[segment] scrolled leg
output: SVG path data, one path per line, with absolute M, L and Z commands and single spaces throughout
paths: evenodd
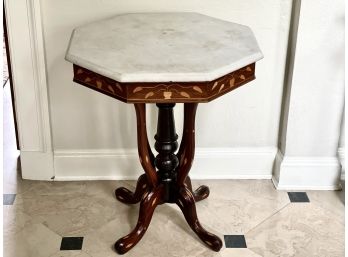
M 199 187 L 193 192 L 193 194 L 195 199 L 195 203 L 196 202 L 206 199 L 209 196 L 210 192 L 209 187 L 204 185 L 203 185 Z
M 184 185 L 192 192 L 192 185 L 191 180 L 189 176 L 188 175 L 185 179 Z
M 195 200 L 193 195 L 187 187 L 184 186 L 179 189 L 178 195 L 176 200 L 176 204 L 180 207 L 184 215 L 186 220 L 191 228 L 204 243 L 210 248 L 215 251 L 219 251 L 222 246 L 222 242 L 220 238 L 213 234 L 205 230 L 200 223 L 197 216 L 195 204 Z
M 134 105 L 136 113 L 137 121 L 137 134 L 138 152 L 141 164 L 145 172 L 148 181 L 151 187 L 156 187 L 158 183 L 158 178 L 154 164 L 154 156 L 149 145 L 146 129 L 146 108 L 144 103 L 136 103 Z
M 121 202 L 127 204 L 134 204 L 139 203 L 145 193 L 149 190 L 146 174 L 142 174 L 139 178 L 137 182 L 136 188 L 134 193 L 124 187 L 117 188 L 115 192 L 116 198 Z
M 177 155 L 179 160 L 178 175 L 178 180 L 177 185 L 182 186 L 183 185 L 189 172 L 191 168 L 194 157 L 195 147 L 195 117 L 198 104 L 196 103 L 184 103 L 184 118 L 183 137 Z
M 209 187 L 208 187 L 204 185 L 200 186 L 199 188 L 194 191 L 193 192 L 191 180 L 189 176 L 187 176 L 185 180 L 184 185 L 193 193 L 195 201 L 196 202 L 206 199 L 209 195 L 210 192 Z
M 142 200 L 140 205 L 138 221 L 135 227 L 132 232 L 116 241 L 115 246 L 114 244 L 115 249 L 119 254 L 123 254 L 127 252 L 132 248 L 140 241 L 147 229 L 151 221 L 153 213 L 158 204 L 162 203 L 163 187 L 162 185 L 149 192 Z

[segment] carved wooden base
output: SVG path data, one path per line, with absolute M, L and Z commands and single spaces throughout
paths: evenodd
M 145 174 L 142 174 L 138 179 L 136 189 L 134 193 L 124 187 L 121 187 L 115 190 L 115 194 L 117 199 L 121 202 L 127 204 L 135 204 L 141 201 L 141 200 L 145 194 L 145 193 L 149 191 L 148 183 Z
M 140 202 L 139 218 L 136 226 L 131 233 L 119 239 L 115 244 L 116 251 L 120 254 L 124 254 L 137 244 L 140 241 L 149 225 L 154 211 L 157 205 L 165 203 L 163 198 L 165 193 L 163 184 L 153 189 L 149 189 L 147 183 L 145 173 L 139 177 L 134 194 L 124 187 L 118 188 L 115 192 L 117 199 L 123 203 L 128 204 L 134 204 Z M 200 223 L 197 217 L 195 202 L 201 201 L 209 196 L 209 188 L 203 185 L 193 192 L 192 190 L 190 178 L 186 177 L 185 185 L 177 189 L 175 196 L 175 203 L 179 206 L 183 213 L 187 222 L 191 228 L 204 243 L 210 248 L 215 251 L 219 251 L 222 246 L 222 242 L 219 237 L 205 230 Z
M 120 254 L 124 254 L 137 244 L 143 236 L 149 225 L 154 211 L 158 204 L 162 203 L 162 196 L 164 192 L 164 187 L 161 185 L 148 192 L 145 193 L 140 203 L 139 215 L 137 224 L 135 228 L 127 235 L 119 239 L 115 244 L 115 250 Z
M 208 197 L 210 192 L 209 187 L 203 185 L 198 188 L 193 192 L 192 190 L 192 186 L 190 177 L 188 176 L 187 175 L 185 182 L 185 184 L 192 193 L 194 197 L 195 201 L 196 202 L 200 201 Z
M 134 229 L 127 235 L 119 239 L 115 244 L 115 250 L 120 254 L 124 254 L 137 244 L 142 238 L 150 223 L 154 211 L 157 206 L 164 203 L 176 203 L 182 211 L 187 222 L 191 228 L 204 243 L 210 248 L 215 251 L 219 251 L 222 247 L 222 243 L 221 239 L 205 230 L 200 223 L 197 217 L 195 202 L 201 201 L 209 196 L 209 188 L 206 186 L 201 186 L 193 192 L 191 182 L 188 174 L 193 161 L 195 144 L 194 137 L 195 130 L 194 125 L 195 115 L 197 107 L 197 103 L 185 103 L 184 108 L 184 123 L 183 136 L 179 150 L 177 154 L 175 154 L 177 147 L 177 135 L 175 131 L 173 112 L 173 108 L 175 104 L 157 104 L 159 109 L 157 130 L 155 148 L 158 152 L 158 156 L 154 157 L 149 146 L 146 130 L 145 108 L 145 104 L 135 104 L 137 118 L 138 150 L 141 163 L 145 173 L 139 177 L 134 193 L 123 187 L 116 189 L 115 194 L 117 199 L 126 204 L 134 204 L 140 202 L 140 207 L 138 221 Z
M 123 203 L 128 204 L 135 204 L 140 202 L 141 200 L 150 190 L 148 186 L 148 183 L 146 179 L 146 175 L 142 174 L 138 179 L 136 186 L 135 192 L 134 193 L 124 187 L 117 188 L 115 191 L 115 195 L 118 200 Z M 203 185 L 198 188 L 193 192 L 192 189 L 191 181 L 189 176 L 187 176 L 185 182 L 185 187 L 187 187 L 194 197 L 195 202 L 197 202 L 207 198 L 208 197 L 210 192 L 208 187 L 204 185 Z

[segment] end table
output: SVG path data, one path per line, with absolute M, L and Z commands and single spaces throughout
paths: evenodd
M 123 187 L 116 189 L 115 193 L 118 200 L 127 204 L 140 203 L 138 222 L 133 230 L 115 243 L 115 249 L 120 254 L 124 254 L 137 244 L 147 230 L 156 206 L 165 203 L 175 203 L 180 207 L 189 226 L 208 247 L 215 251 L 219 251 L 223 245 L 221 239 L 204 229 L 197 217 L 195 203 L 209 197 L 209 187 L 202 186 L 195 190 L 192 189 L 189 173 L 194 158 L 195 144 L 195 117 L 198 103 L 208 102 L 231 91 L 255 78 L 255 62 L 263 57 L 253 34 L 248 27 L 195 13 L 138 13 L 134 14 L 124 14 L 76 28 L 72 35 L 65 59 L 73 63 L 74 82 L 124 102 L 134 104 L 137 118 L 137 137 L 139 158 L 145 173 L 139 177 L 134 193 Z M 145 108 L 147 103 L 155 103 L 158 108 L 158 119 L 155 148 L 158 153 L 156 157 L 152 152 L 147 137 Z M 178 146 L 173 113 L 173 109 L 176 103 L 184 103 L 184 123 L 182 140 L 178 150 Z

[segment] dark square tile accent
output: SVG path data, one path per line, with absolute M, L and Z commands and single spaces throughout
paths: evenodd
M 83 241 L 83 237 L 63 237 L 61 243 L 60 251 L 61 250 L 81 250 L 82 248 Z
M 309 198 L 308 197 L 306 192 L 288 192 L 288 195 L 291 202 L 310 202 Z
M 14 202 L 16 197 L 16 194 L 3 194 L 3 205 L 13 205 Z
M 247 247 L 244 235 L 224 235 L 225 244 L 226 248 L 247 248 Z

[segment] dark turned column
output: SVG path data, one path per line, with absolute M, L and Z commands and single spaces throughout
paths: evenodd
M 164 186 L 164 194 L 163 198 L 164 202 L 174 202 L 175 199 L 171 198 L 176 194 L 172 193 L 174 188 L 174 183 L 176 180 L 176 175 L 175 171 L 179 163 L 178 157 L 174 154 L 178 147 L 177 138 L 179 137 L 176 133 L 173 112 L 173 108 L 175 105 L 175 103 L 171 103 L 167 104 L 155 104 L 158 108 L 158 117 L 157 132 L 155 136 L 156 143 L 155 144 L 155 148 L 158 153 L 155 159 L 155 165 L 158 170 L 159 179 Z

